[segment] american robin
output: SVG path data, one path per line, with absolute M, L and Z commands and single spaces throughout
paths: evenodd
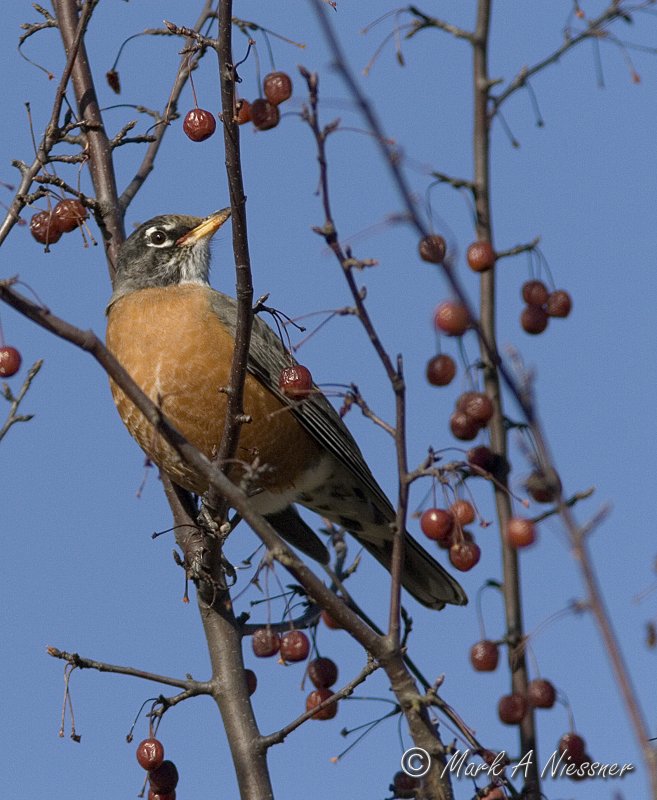
M 236 323 L 236 301 L 209 287 L 210 239 L 231 214 L 228 208 L 204 218 L 180 215 L 161 215 L 142 224 L 120 248 L 111 300 L 108 305 L 107 345 L 138 384 L 183 435 L 209 458 L 215 454 L 223 432 Z M 235 461 L 228 473 L 232 480 L 241 482 L 251 496 L 252 508 L 264 515 L 281 535 L 298 548 L 325 563 L 329 557 L 325 547 L 292 506 L 297 502 L 348 531 L 389 570 L 395 512 L 373 477 L 355 441 L 335 410 L 317 387 L 303 402 L 290 400 L 278 388 L 279 375 L 292 361 L 276 334 L 256 315 L 254 320 L 244 394 L 244 411 L 252 420 L 242 426 Z M 462 605 L 468 602 L 461 586 L 407 533 L 403 585 L 424 606 L 440 609 L 447 603 Z M 182 462 L 177 454 L 154 430 L 116 384 L 110 384 L 119 414 L 133 437 L 153 461 L 179 485 L 201 495 L 207 488 L 205 480 Z

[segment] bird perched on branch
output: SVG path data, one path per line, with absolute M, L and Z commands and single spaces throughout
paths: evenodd
M 204 218 L 180 215 L 161 215 L 142 224 L 122 245 L 118 259 L 112 297 L 107 308 L 107 346 L 180 433 L 211 459 L 222 439 L 236 324 L 236 301 L 209 287 L 210 238 L 231 215 L 228 208 Z M 386 569 L 390 569 L 395 511 L 376 482 L 350 432 L 317 386 L 303 401 L 292 400 L 279 389 L 279 373 L 293 362 L 276 334 L 256 315 L 253 325 L 243 403 L 250 422 L 241 426 L 238 448 L 228 474 L 234 482 L 249 480 L 250 502 L 288 542 L 324 564 L 329 556 L 322 542 L 300 516 L 292 504 L 301 504 L 350 532 Z M 175 451 L 163 440 L 114 382 L 110 385 L 121 418 L 144 452 L 177 484 L 200 495 L 208 489 L 206 481 L 183 462 Z M 440 609 L 447 603 L 461 605 L 468 601 L 461 587 L 413 538 L 406 534 L 403 585 L 424 606 Z

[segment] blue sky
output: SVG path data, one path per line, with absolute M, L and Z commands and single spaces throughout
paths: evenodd
M 574 313 L 535 339 L 519 330 L 520 286 L 529 275 L 526 255 L 499 265 L 499 345 L 516 347 L 535 373 L 539 410 L 568 493 L 596 486 L 595 496 L 575 511 L 585 521 L 607 503 L 613 509 L 590 541 L 601 583 L 649 722 L 655 720 L 655 654 L 644 647 L 644 623 L 654 615 L 654 595 L 638 605 L 634 597 L 655 580 L 654 377 L 657 348 L 654 337 L 656 176 L 654 147 L 656 74 L 655 56 L 631 52 L 642 82 L 634 84 L 620 50 L 602 46 L 605 89 L 596 86 L 594 51 L 588 42 L 532 81 L 546 125 L 537 128 L 527 92 L 518 92 L 503 111 L 521 147 L 514 150 L 499 125 L 494 125 L 492 181 L 496 247 L 502 249 L 541 235 L 541 248 L 558 285 L 573 294 Z M 43 357 L 45 364 L 23 407 L 35 420 L 13 428 L 0 446 L 3 507 L 2 603 L 4 718 L 0 741 L 5 758 L 4 794 L 26 800 L 49 795 L 105 800 L 138 794 L 142 774 L 124 737 L 141 702 L 160 691 L 137 680 L 84 672 L 71 679 L 80 744 L 57 738 L 63 685 L 61 664 L 45 656 L 46 645 L 166 674 L 208 676 L 208 662 L 197 612 L 181 603 L 183 578 L 171 559 L 172 538 L 149 536 L 169 525 L 168 509 L 153 471 L 139 500 L 143 458 L 114 411 L 105 376 L 91 359 L 2 307 L 0 313 L 7 343 L 20 347 L 26 366 Z M 261 4 L 244 0 L 234 12 L 307 45 L 303 50 L 273 40 L 276 67 L 295 75 L 295 94 L 279 127 L 265 134 L 243 128 L 242 143 L 255 290 L 290 316 L 351 304 L 341 272 L 310 227 L 323 223 L 312 138 L 298 117 L 304 93 L 295 65 L 319 71 L 323 121 L 340 117 L 345 128 L 363 125 L 336 75 L 307 4 Z M 371 138 L 346 130 L 329 140 L 330 176 L 336 222 L 343 240 L 353 236 L 355 255 L 381 262 L 363 275 L 370 311 L 390 353 L 403 352 L 409 387 L 409 463 L 419 464 L 427 448 L 455 445 L 446 425 L 463 377 L 442 391 L 424 383 L 424 365 L 435 349 L 431 311 L 448 293 L 440 273 L 418 259 L 413 231 L 389 224 L 358 237 L 401 209 Z M 403 46 L 406 67 L 400 68 L 389 45 L 362 85 L 408 159 L 409 180 L 420 199 L 430 182 L 425 168 L 471 177 L 470 55 L 466 45 L 438 32 L 426 32 Z M 596 760 L 638 763 L 637 772 L 621 782 L 547 783 L 549 798 L 646 797 L 645 776 L 598 634 L 588 616 L 567 615 L 531 639 L 538 668 L 570 698 L 578 727 Z M 279 797 L 296 800 L 309 795 L 382 799 L 402 753 L 396 724 L 383 723 L 336 766 L 329 761 L 351 742 L 338 734 L 385 713 L 388 703 L 349 701 L 332 723 L 311 722 L 270 753 L 271 774 Z M 427 613 L 409 600 L 415 623 L 409 649 L 429 678 L 446 675 L 442 693 L 487 745 L 516 752 L 516 733 L 496 721 L 497 698 L 509 689 L 503 663 L 493 675 L 472 673 L 467 652 L 479 636 L 475 607 Z M 101 248 L 87 248 L 71 233 L 45 254 L 24 228 L 16 228 L 2 249 L 2 276 L 18 274 L 56 314 L 101 334 L 110 288 Z M 127 213 L 127 227 L 164 212 L 203 214 L 228 204 L 220 137 L 198 145 L 186 139 L 178 122 L 168 133 L 155 171 Z M 181 774 L 179 798 L 238 795 L 219 717 L 209 701 L 195 698 L 167 714 L 160 736 Z M 29 2 L 7 6 L 0 36 L 7 80 L 0 129 L 3 181 L 16 182 L 11 159 L 31 160 L 33 153 L 23 104 L 30 100 L 37 138 L 48 118 L 55 84 L 14 52 L 20 23 L 36 19 Z M 377 413 L 392 418 L 393 396 L 356 320 L 344 317 L 323 328 L 298 353 L 320 384 L 356 382 Z M 490 73 L 506 80 L 559 45 L 569 2 L 499 3 L 494 7 Z M 584 594 L 558 522 L 541 524 L 539 543 L 521 556 L 528 632 Z M 168 19 L 191 25 L 196 4 L 104 2 L 97 11 L 87 41 L 102 106 L 117 102 L 102 78 L 125 37 Z M 129 44 L 119 65 L 124 102 L 162 108 L 177 69 L 179 42 L 145 37 Z M 263 733 L 281 727 L 303 709 L 302 667 L 255 661 L 246 642 L 247 660 L 261 681 L 253 702 Z M 360 72 L 393 24 L 389 20 L 364 37 L 359 31 L 389 6 L 341 3 L 332 17 L 354 68 Z M 478 282 L 462 255 L 474 235 L 467 205 L 452 189 L 439 187 L 431 194 L 436 226 L 447 226 L 460 251 L 458 269 L 473 300 Z M 385 434 L 352 411 L 347 420 L 383 488 L 395 495 L 395 453 Z M 461 580 L 472 598 L 487 578 L 500 578 L 498 531 L 475 529 L 483 560 Z M 357 674 L 364 657 L 344 633 L 319 629 L 318 648 L 338 663 L 344 681 Z M 354 592 L 381 623 L 388 589 L 385 572 L 365 557 Z M 57 31 L 46 31 L 26 45 L 25 53 L 57 74 L 63 63 Z M 547 758 L 569 722 L 562 706 L 538 715 L 540 758 Z M 230 292 L 234 283 L 229 234 L 222 233 L 214 245 L 213 285 Z M 218 110 L 217 67 L 209 56 L 194 76 L 200 105 Z M 622 39 L 656 45 L 657 19 L 638 14 L 635 25 L 616 29 Z M 464 26 L 472 25 L 474 3 L 436 3 L 427 10 Z M 122 148 L 116 160 L 120 188 L 130 179 L 143 153 L 138 146 Z M 490 591 L 483 604 L 488 634 L 503 633 L 502 604 Z M 237 561 L 255 547 L 255 537 L 240 528 L 229 547 Z M 480 481 L 472 487 L 483 517 L 494 519 L 488 487 Z M 517 488 L 529 469 L 514 440 L 512 484 Z M 114 109 L 105 116 L 112 134 L 135 115 L 130 109 Z M 257 96 L 253 60 L 242 67 L 244 97 Z M 375 674 L 359 694 L 389 698 L 384 679 Z M 581 6 L 593 17 L 605 4 L 585 1 Z M 472 795 L 470 782 L 456 785 L 458 799 Z M 265 46 L 259 42 L 263 72 L 270 70 Z M 475 359 L 477 343 L 468 336 L 465 350 Z M 414 489 L 414 508 L 430 486 Z M 187 88 L 181 108 L 194 104 Z M 74 184 L 75 171 L 60 170 Z

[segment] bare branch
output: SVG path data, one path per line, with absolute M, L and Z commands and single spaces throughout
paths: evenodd
M 0 442 L 14 424 L 20 422 L 25 422 L 30 421 L 34 416 L 30 414 L 26 415 L 18 414 L 18 409 L 20 405 L 31 385 L 33 380 L 43 364 L 43 359 L 39 360 L 30 368 L 18 395 L 14 395 L 7 384 L 3 384 L 3 395 L 10 403 L 10 410 L 6 419 L 0 430 Z

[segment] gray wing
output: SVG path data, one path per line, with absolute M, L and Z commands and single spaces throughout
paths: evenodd
M 302 403 L 294 403 L 279 390 L 278 381 L 281 370 L 290 365 L 291 357 L 274 331 L 256 314 L 254 318 L 247 369 L 284 403 L 289 405 L 302 426 L 322 447 L 334 455 L 355 477 L 359 482 L 367 487 L 389 515 L 390 520 L 394 519 L 394 512 L 388 499 L 378 485 L 367 465 L 359 448 L 350 432 L 336 411 L 319 389 Z M 213 308 L 230 330 L 235 331 L 237 313 L 236 300 L 219 292 L 213 292 Z

